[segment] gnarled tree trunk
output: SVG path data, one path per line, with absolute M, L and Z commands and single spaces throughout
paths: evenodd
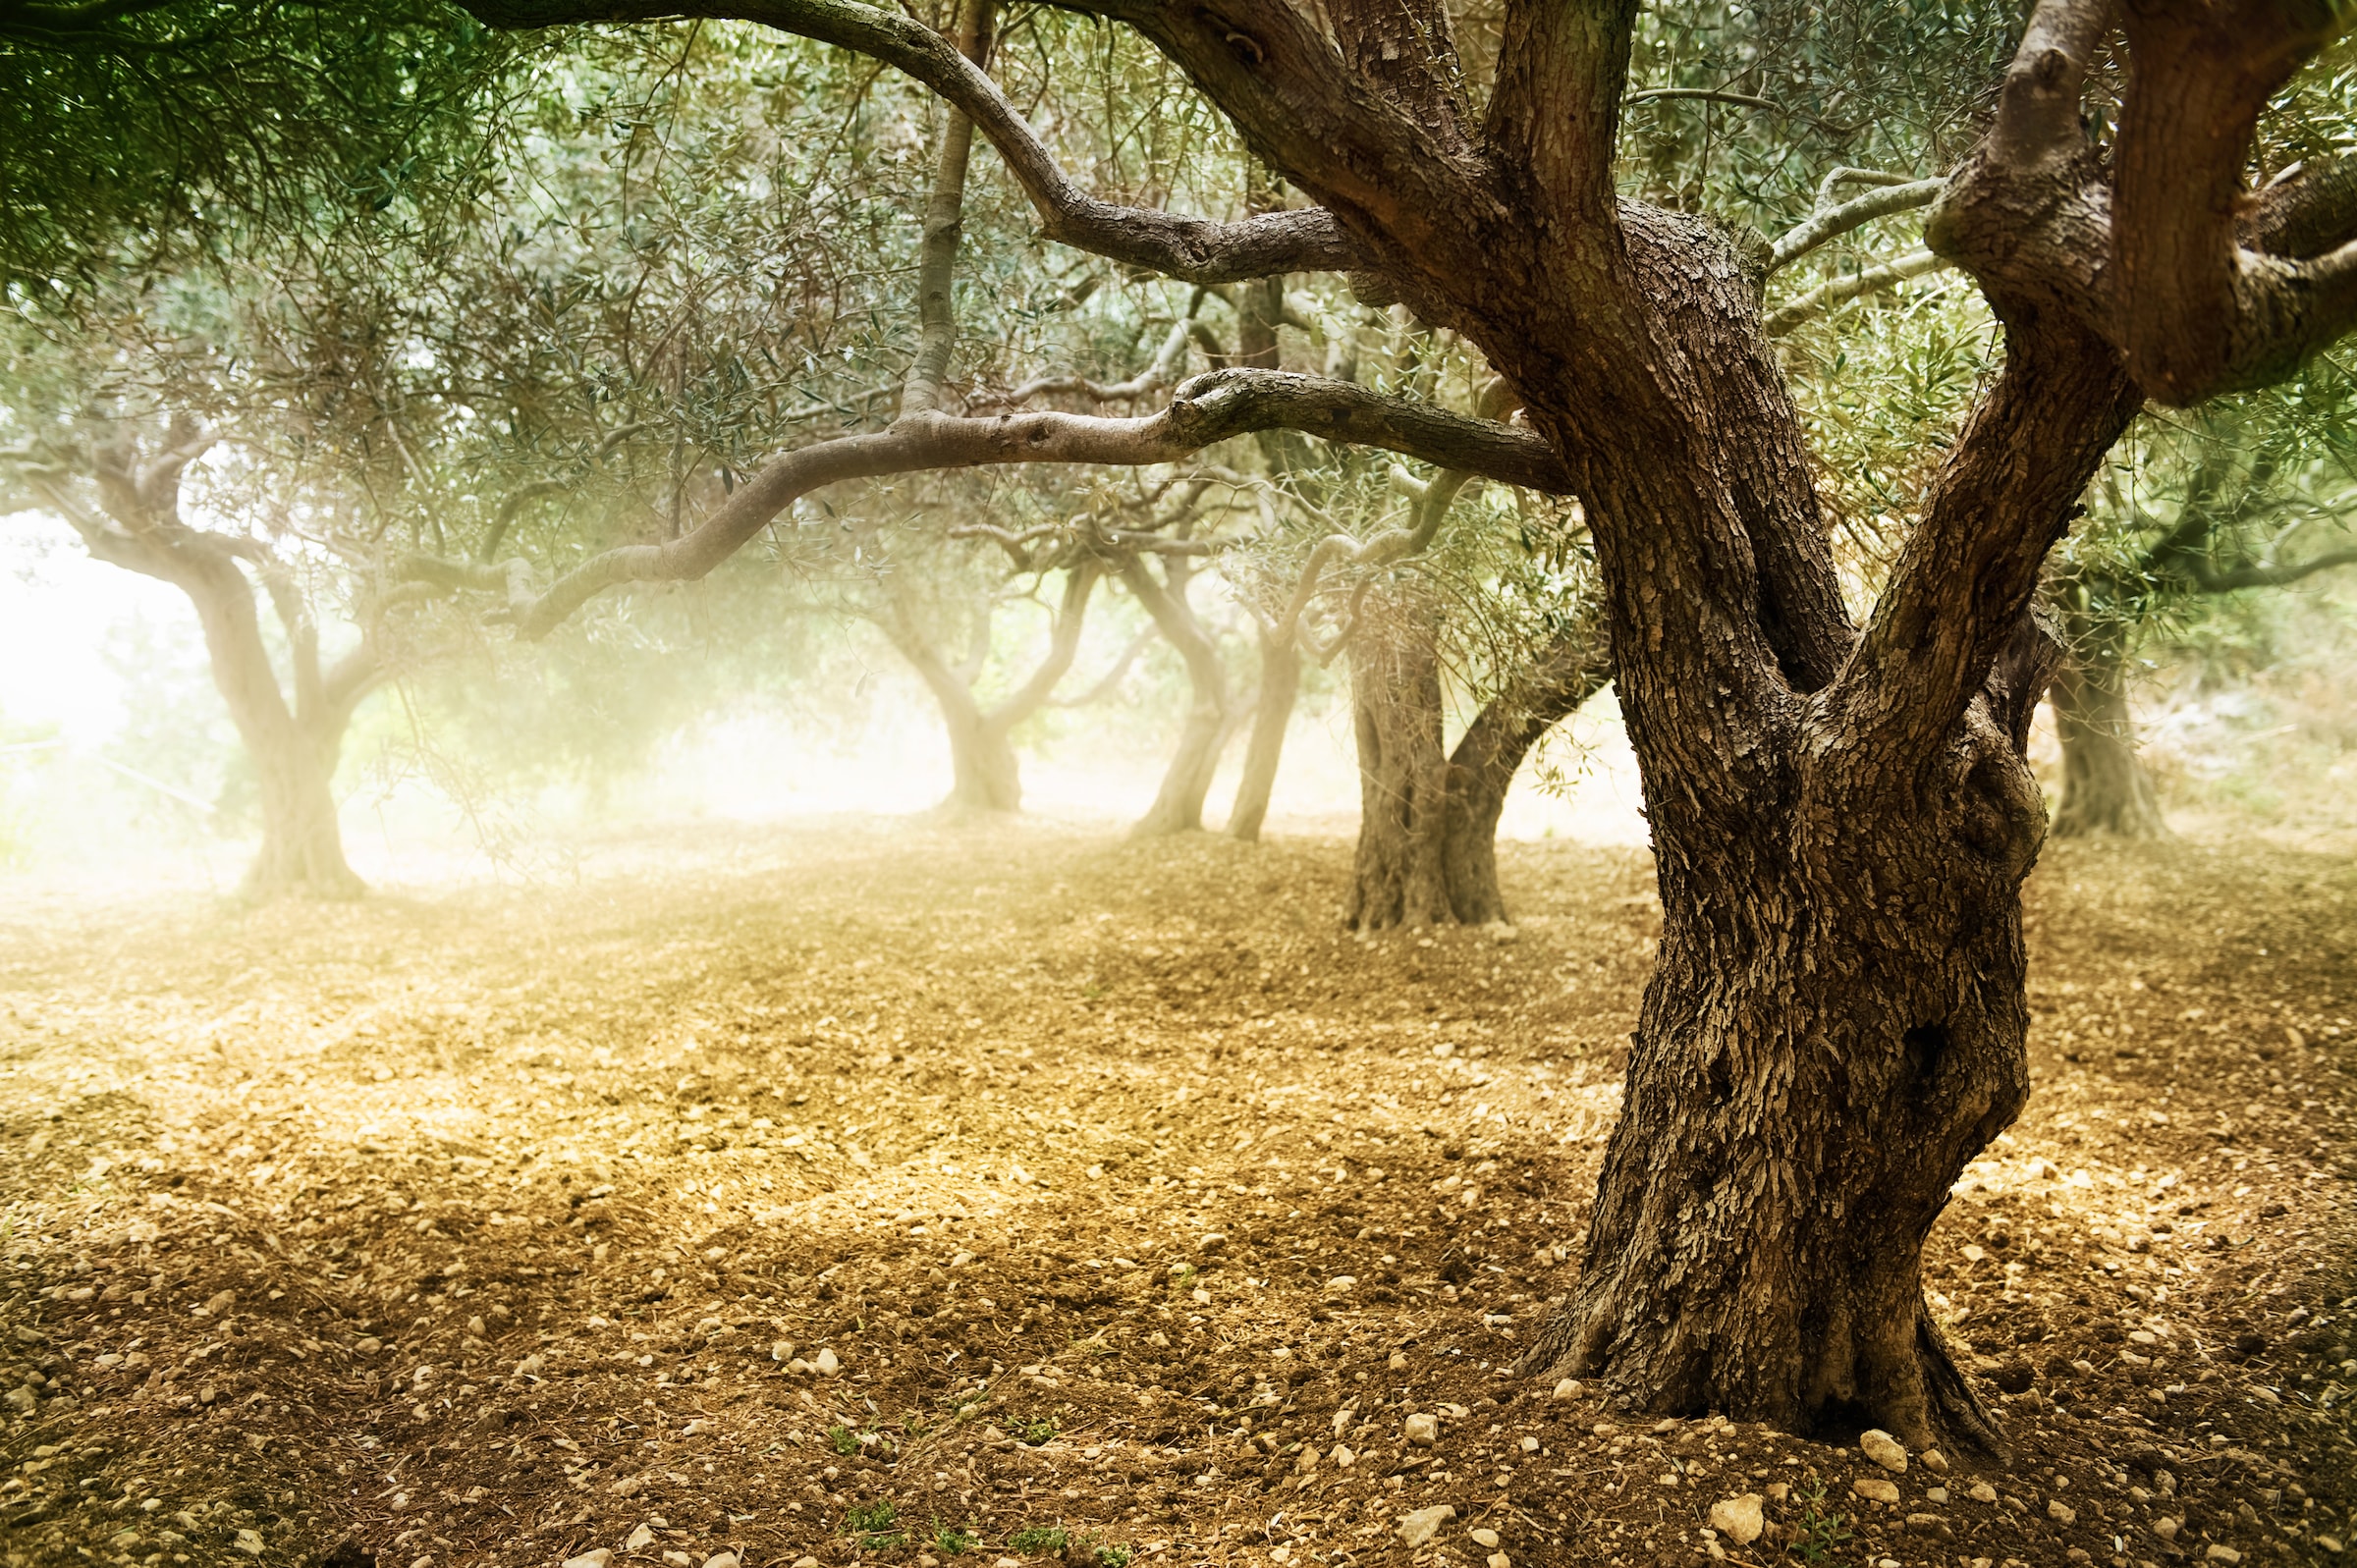
M 2133 715 L 2126 691 L 2127 661 L 2110 640 L 2081 639 L 2057 670 L 2050 688 L 2063 763 L 2063 781 L 2051 831 L 2058 837 L 2113 836 L 2151 840 L 2170 836 L 2152 780 L 2140 759 Z

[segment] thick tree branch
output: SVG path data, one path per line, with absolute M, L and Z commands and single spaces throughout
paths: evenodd
M 1945 460 L 1926 506 L 1847 664 L 1827 693 L 1827 709 L 1848 738 L 1876 751 L 1887 776 L 1905 774 L 1936 757 L 2027 615 L 2045 556 L 2064 531 L 2088 481 L 2143 403 L 2111 347 L 2068 321 L 2008 324 L 2005 365 Z
M 866 55 L 902 71 L 940 94 L 986 135 L 1038 210 L 1046 238 L 1109 258 L 1195 283 L 1219 283 L 1299 271 L 1343 270 L 1364 265 L 1363 253 L 1327 212 L 1315 209 L 1273 211 L 1230 223 L 1106 202 L 1083 190 L 1059 164 L 1025 120 L 984 72 L 939 34 L 911 20 L 854 0 L 720 0 L 709 4 L 672 0 L 471 0 L 466 9 L 493 27 L 527 27 L 690 16 L 749 21 Z
M 797 500 L 821 485 L 931 469 L 1040 461 L 1138 466 L 1178 460 L 1219 441 L 1264 429 L 1294 429 L 1331 440 L 1376 447 L 1527 488 L 1559 493 L 1566 487 L 1562 464 L 1545 439 L 1519 428 L 1377 394 L 1348 383 L 1266 370 L 1224 370 L 1200 375 L 1178 388 L 1170 407 L 1152 416 L 1124 419 L 1045 411 L 982 417 L 922 413 L 904 417 L 884 431 L 836 438 L 777 458 L 740 485 L 703 523 L 676 540 L 612 549 L 578 564 L 536 597 L 528 590 L 528 568 L 514 560 L 497 568 L 411 557 L 403 573 L 410 578 L 508 594 L 510 616 L 527 638 L 544 636 L 598 592 L 630 581 L 700 580 Z
M 1507 0 L 1503 41 L 1485 134 L 1492 156 L 1516 173 L 1570 225 L 1609 231 L 1614 215 L 1612 168 L 1637 7 L 1632 0 Z

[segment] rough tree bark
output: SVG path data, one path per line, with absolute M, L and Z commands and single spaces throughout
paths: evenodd
M 2063 765 L 2062 786 L 2050 830 L 2057 837 L 2112 836 L 2138 839 L 2157 839 L 2170 836 L 2153 783 L 2140 758 L 2133 716 L 2126 690 L 2127 661 L 2109 640 L 2078 639 L 2059 664 L 2050 688 Z
M 2179 406 L 2277 379 L 2357 323 L 2357 204 L 2328 159 L 2253 192 L 2246 184 L 2260 112 L 2340 25 L 2330 5 L 2238 0 L 2037 0 L 1982 144 L 1946 183 L 1926 232 L 1930 249 L 1975 279 L 2003 328 L 2003 364 L 1943 460 L 1906 547 L 1863 627 L 1845 610 L 1798 419 L 1772 351 L 1754 266 L 1715 223 L 1617 197 L 1613 170 L 1637 0 L 1507 0 L 1489 102 L 1477 118 L 1440 0 L 1067 0 L 1139 31 L 1315 206 L 1222 223 L 1116 207 L 1079 189 L 998 87 L 932 30 L 857 0 L 761 0 L 760 21 L 892 61 L 970 114 L 1038 208 L 1049 238 L 1202 284 L 1341 269 L 1477 348 L 1522 406 L 1515 425 L 1436 413 L 1316 378 L 1233 369 L 1179 387 L 1168 411 L 1140 421 L 926 416 L 783 455 L 681 540 L 593 556 L 517 610 L 534 631 L 616 581 L 702 575 L 811 486 L 865 473 L 1001 460 L 1165 462 L 1215 438 L 1283 425 L 1581 498 L 1602 568 L 1617 680 L 1645 785 L 1665 915 L 1659 969 L 1645 996 L 1576 1290 L 1524 1365 L 1576 1364 L 1641 1409 L 1729 1413 L 1791 1427 L 1863 1418 L 1912 1442 L 1999 1437 L 1941 1337 L 1920 1289 L 1921 1246 L 1963 1165 L 2017 1113 L 2028 1091 L 2019 889 L 2042 839 L 2043 810 L 2021 749 L 2049 652 L 2027 616 L 2041 567 L 2095 468 L 2147 395 Z M 509 26 L 680 15 L 680 0 L 471 0 L 480 15 Z M 2125 68 L 2108 148 L 2091 145 L 2082 109 L 2089 64 L 2117 27 Z
M 171 584 L 184 592 L 198 615 L 212 675 L 256 775 L 263 840 L 242 886 L 245 895 L 261 899 L 293 892 L 322 898 L 351 898 L 366 891 L 343 852 L 333 780 L 344 736 L 358 703 L 382 677 L 371 635 L 333 665 L 324 665 L 309 605 L 285 566 L 258 541 L 191 527 L 179 516 L 181 480 L 187 466 L 210 446 L 213 438 L 191 421 L 175 420 L 161 450 L 142 459 L 127 442 L 101 447 L 87 456 L 97 506 L 84 505 L 64 468 L 29 473 L 35 493 L 69 520 L 95 558 Z M 291 702 L 272 661 L 247 567 L 259 577 L 287 636 L 294 689 Z

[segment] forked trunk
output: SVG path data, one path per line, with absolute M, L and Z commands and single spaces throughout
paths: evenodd
M 2140 758 L 2132 710 L 2126 692 L 2126 660 L 2106 642 L 2083 643 L 2058 671 L 2050 689 L 2063 761 L 2063 781 L 2051 831 L 2058 837 L 2113 836 L 2151 840 L 2170 836 L 2153 783 Z
M 1289 722 L 1297 703 L 1302 669 L 1301 652 L 1289 626 L 1279 631 L 1263 626 L 1260 635 L 1261 681 L 1237 790 L 1227 828 L 1229 835 L 1250 843 L 1258 840 L 1269 807 Z
M 1552 641 L 1512 676 L 1475 717 L 1454 748 L 1444 756 L 1441 689 L 1431 625 L 1407 614 L 1363 627 L 1352 645 L 1352 676 L 1362 792 L 1362 816 L 1348 919 L 1357 930 L 1441 923 L 1485 924 L 1510 918 L 1498 877 L 1496 834 L 1506 800 L 1519 766 L 1546 731 L 1603 687 L 1612 671 L 1599 597 L 1579 604 Z

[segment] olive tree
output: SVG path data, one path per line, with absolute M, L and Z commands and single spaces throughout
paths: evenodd
M 1620 194 L 1615 177 L 1639 15 L 1633 0 L 1510 1 L 1470 57 L 1438 0 L 1073 1 L 1067 7 L 1146 38 L 1307 203 L 1222 220 L 1102 198 L 1078 183 L 989 75 L 989 10 L 968 12 L 957 42 L 909 17 L 847 0 L 476 0 L 475 15 L 504 27 L 690 14 L 741 18 L 874 57 L 928 85 L 992 145 L 1057 243 L 1199 284 L 1341 271 L 1477 348 L 1519 408 L 1509 421 L 1316 376 L 1236 366 L 1187 380 L 1151 414 L 956 410 L 943 393 L 957 331 L 948 292 L 955 247 L 928 245 L 919 278 L 920 325 L 893 422 L 779 454 L 678 538 L 618 545 L 517 593 L 518 625 L 541 632 L 616 584 L 703 575 L 822 485 L 914 469 L 1023 462 L 1170 463 L 1236 435 L 1280 426 L 1581 502 L 1594 540 L 1615 672 L 1653 833 L 1665 925 L 1575 1288 L 1524 1364 L 1579 1366 L 1641 1406 L 1802 1424 L 1836 1411 L 1860 1414 L 1913 1442 L 1998 1435 L 1923 1300 L 1921 1247 L 1963 1165 L 2019 1112 L 2028 1093 L 2020 888 L 2043 838 L 2044 811 L 2023 748 L 2054 652 L 2029 616 L 2044 563 L 2104 457 L 2148 400 L 2180 406 L 2282 377 L 2357 321 L 2357 199 L 2323 164 L 2280 179 L 2252 161 L 2259 116 L 2340 27 L 2330 7 L 2294 0 L 2040 0 L 2021 28 L 1977 142 L 1929 193 L 1928 249 L 1974 280 L 2002 331 L 2002 362 L 1944 451 L 1882 589 L 1860 613 L 1845 601 L 1798 413 L 1767 330 L 1762 270 L 1885 197 L 1870 189 L 1762 249 L 1705 215 Z

